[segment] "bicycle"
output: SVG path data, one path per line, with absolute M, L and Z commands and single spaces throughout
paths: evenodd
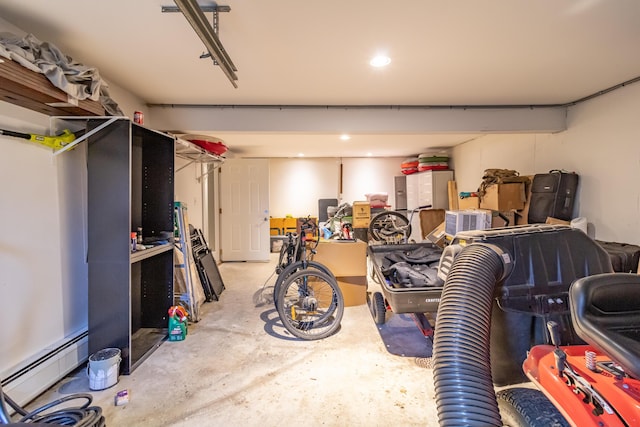
M 300 235 L 291 232 L 287 233 L 287 240 L 283 245 L 281 249 L 278 263 L 276 267 L 276 274 L 278 274 L 273 292 L 273 300 L 277 309 L 278 304 L 278 295 L 280 287 L 286 278 L 293 273 L 301 269 L 314 268 L 332 277 L 332 273 L 326 266 L 307 258 L 307 252 L 315 255 L 315 249 L 319 241 L 317 237 L 317 226 L 309 217 L 302 219 Z M 313 235 L 312 241 L 315 241 L 315 246 L 308 247 L 307 243 L 308 241 L 307 236 L 309 234 Z
M 295 272 L 286 278 L 279 290 L 277 309 L 284 326 L 291 334 L 299 338 L 309 340 L 320 339 L 330 336 L 339 329 L 344 310 L 344 300 L 336 279 L 318 270 L 312 269 L 303 269 Z
M 352 228 L 351 224 L 343 221 L 344 217 L 352 215 L 352 206 L 348 203 L 342 203 L 337 207 L 335 212 L 331 216 L 325 224 L 323 231 L 326 239 L 351 240 L 352 238 Z
M 301 231 L 298 236 L 290 235 L 286 244 L 282 249 L 277 270 L 279 274 L 274 289 L 274 303 L 284 327 L 293 335 L 299 338 L 310 340 L 324 338 L 336 332 L 340 325 L 344 309 L 344 299 L 336 279 L 327 267 L 319 263 L 307 259 L 307 252 L 315 253 L 315 246 L 309 250 L 307 246 L 307 233 L 312 232 L 314 236 L 317 228 L 308 217 L 301 225 Z M 318 239 L 314 238 L 317 246 Z
M 411 222 L 415 213 L 423 209 L 431 208 L 431 205 L 425 205 L 411 210 L 409 218 L 398 211 L 384 211 L 377 214 L 371 219 L 369 226 L 369 234 L 373 240 L 389 244 L 408 243 L 412 230 Z

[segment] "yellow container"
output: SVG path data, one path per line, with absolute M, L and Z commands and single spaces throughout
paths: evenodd
M 270 235 L 282 235 L 285 233 L 283 232 L 284 226 L 284 218 L 270 218 Z
M 295 233 L 296 231 L 297 222 L 297 218 L 287 217 L 283 219 L 283 234 L 285 234 L 288 232 Z

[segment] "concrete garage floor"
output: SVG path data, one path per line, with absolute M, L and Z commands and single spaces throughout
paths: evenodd
M 276 259 L 274 253 L 270 263 L 222 263 L 219 268 L 226 287 L 220 301 L 203 304 L 201 321 L 190 325 L 187 340 L 179 342 L 165 342 L 129 376 L 120 376 L 119 383 L 107 390 L 93 391 L 94 404 L 102 408 L 108 426 L 272 426 L 293 425 L 328 426 L 437 426 L 432 370 L 417 365 L 415 358 L 389 354 L 382 340 L 367 305 L 346 307 L 340 331 L 331 337 L 316 341 L 303 341 L 292 338 L 281 325 L 271 302 L 261 305 L 260 290 L 275 268 Z M 88 379 L 84 368 L 59 383 L 29 406 L 30 411 L 65 394 L 90 392 Z M 124 406 L 113 406 L 116 391 L 129 390 L 130 402 Z M 273 286 L 275 276 L 266 284 Z

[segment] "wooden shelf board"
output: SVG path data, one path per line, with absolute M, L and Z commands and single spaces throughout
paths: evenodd
M 34 72 L 11 60 L 2 59 L 0 63 L 0 100 L 51 116 L 105 116 L 105 110 L 99 102 L 88 100 L 77 100 L 77 106 L 68 103 L 69 98 L 68 94 L 57 88 L 42 74 Z

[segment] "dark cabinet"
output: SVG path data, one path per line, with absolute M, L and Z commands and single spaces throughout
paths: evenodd
M 167 311 L 173 302 L 174 152 L 175 138 L 138 125 L 125 118 L 115 120 L 105 126 L 105 118 L 86 118 L 87 141 L 88 211 L 88 310 L 89 354 L 111 346 L 122 350 L 121 372 L 128 375 L 166 338 L 168 317 Z M 142 226 L 143 237 L 161 239 L 166 236 L 166 243 L 140 251 L 132 252 L 130 234 Z

